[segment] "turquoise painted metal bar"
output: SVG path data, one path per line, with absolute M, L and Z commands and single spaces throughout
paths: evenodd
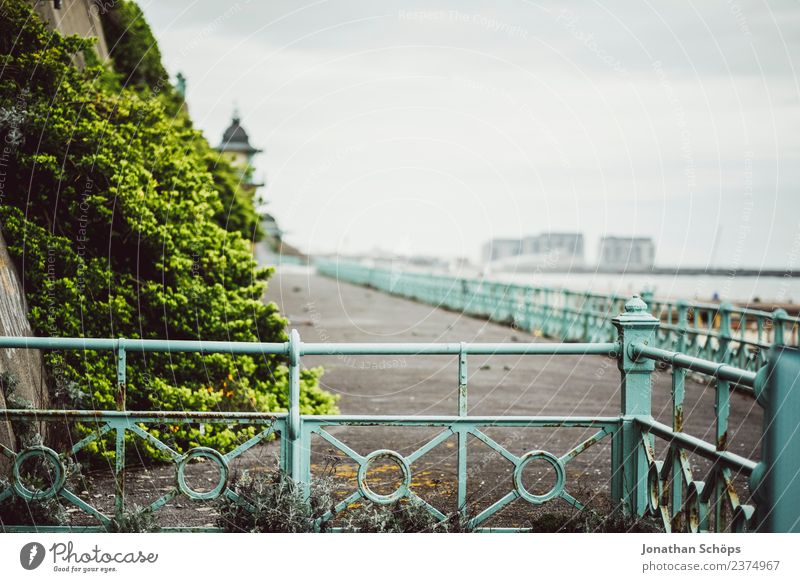
M 100 410 L 16 409 L 3 409 L 0 413 L 9 419 L 21 419 L 29 417 L 34 413 L 38 419 L 45 421 L 55 421 L 62 420 L 80 422 L 98 422 L 111 420 L 125 422 L 129 425 L 140 423 L 155 422 L 176 423 L 184 421 L 212 422 L 230 424 L 268 424 L 286 417 L 286 413 L 187 411 L 122 411 Z
M 744 386 L 752 388 L 756 379 L 756 373 L 736 368 L 732 366 L 679 353 L 652 347 L 637 342 L 630 347 L 632 357 L 637 358 L 644 357 L 669 364 L 675 367 L 697 372 L 726 381 L 735 382 Z
M 463 354 L 470 355 L 603 355 L 615 357 L 620 346 L 615 342 L 555 344 L 551 343 L 463 343 L 418 343 L 346 344 L 303 344 L 302 355 L 459 355 Z
M 383 355 L 458 355 L 462 353 L 474 355 L 601 355 L 616 356 L 619 345 L 615 342 L 558 344 L 546 343 L 352 343 L 303 343 L 297 343 L 297 356 L 310 355 L 341 355 L 360 356 Z M 170 340 L 130 340 L 125 340 L 125 352 L 191 352 L 203 354 L 217 353 L 290 355 L 293 341 L 283 343 L 231 342 L 213 342 Z M 69 338 L 10 337 L 0 337 L 0 348 L 96 350 L 116 350 L 117 340 Z
M 611 321 L 616 333 L 609 341 L 561 344 L 541 343 L 520 344 L 438 343 L 389 344 L 303 343 L 294 329 L 285 343 L 175 342 L 164 340 L 0 337 L 0 347 L 109 350 L 117 353 L 117 382 L 125 386 L 126 353 L 141 351 L 273 354 L 286 356 L 290 373 L 287 413 L 162 411 L 130 411 L 122 400 L 118 410 L 0 410 L 6 421 L 28 420 L 90 424 L 97 429 L 61 454 L 43 445 L 16 451 L 0 445 L 0 452 L 12 460 L 11 486 L 0 493 L 0 501 L 14 495 L 30 500 L 57 497 L 77 507 L 97 522 L 95 526 L 68 528 L 32 528 L 39 531 L 103 531 L 113 520 L 67 486 L 65 463 L 103 435 L 114 435 L 116 480 L 114 512 L 117 517 L 125 510 L 125 442 L 141 438 L 165 453 L 175 466 L 176 485 L 153 502 L 150 509 L 157 510 L 178 495 L 201 501 L 225 496 L 246 508 L 251 506 L 228 487 L 229 463 L 275 434 L 281 437 L 280 467 L 304 486 L 313 480 L 311 460 L 312 436 L 317 435 L 359 465 L 356 489 L 335 508 L 333 515 L 359 500 L 385 505 L 403 497 L 418 500 L 437 520 L 449 517 L 439 509 L 421 500 L 412 488 L 412 465 L 450 439 L 457 440 L 457 512 L 476 531 L 518 531 L 486 524 L 511 503 L 525 502 L 537 505 L 558 499 L 581 510 L 584 504 L 570 494 L 566 466 L 591 446 L 608 438 L 611 442 L 611 497 L 629 513 L 660 515 L 666 531 L 776 529 L 764 514 L 778 506 L 782 516 L 800 515 L 797 499 L 777 500 L 766 493 L 757 505 L 740 503 L 736 490 L 736 474 L 755 475 L 761 465 L 727 451 L 730 391 L 735 384 L 751 388 L 762 406 L 770 402 L 769 394 L 795 395 L 790 389 L 797 377 L 784 373 L 780 382 L 766 377 L 766 367 L 757 373 L 719 362 L 652 346 L 662 325 L 643 301 L 634 296 Z M 341 355 L 368 355 L 457 356 L 457 400 L 453 415 L 300 415 L 300 372 L 302 355 Z M 470 415 L 468 404 L 468 356 L 473 355 L 578 355 L 616 357 L 621 376 L 621 398 L 618 416 L 502 416 Z M 468 468 L 467 455 L 470 436 L 513 464 L 513 487 L 477 515 L 469 515 L 467 503 Z M 147 429 L 155 425 L 207 424 L 256 427 L 256 434 L 225 452 L 198 446 L 180 454 Z M 387 447 L 362 456 L 346 444 L 346 439 L 328 432 L 331 427 L 440 427 L 436 435 L 405 456 Z M 683 404 L 686 371 L 707 375 L 716 381 L 715 439 L 713 444 L 683 432 Z M 594 433 L 560 454 L 534 448 L 517 455 L 486 433 L 486 428 L 557 428 L 594 429 Z M 651 374 L 657 361 L 673 366 L 672 427 L 653 420 Z M 378 459 L 393 460 L 403 472 L 401 487 L 387 496 L 369 488 L 370 465 Z M 218 464 L 220 479 L 212 491 L 194 491 L 183 476 L 187 464 L 197 459 Z M 39 457 L 54 469 L 55 483 L 41 491 L 27 485 L 19 467 L 30 457 Z M 534 494 L 525 487 L 523 472 L 530 462 L 547 463 L 555 474 L 555 484 L 545 493 Z M 511 303 L 498 306 L 504 315 L 514 313 L 514 301 L 530 306 L 533 293 L 502 288 Z M 575 325 L 584 333 L 595 325 L 592 315 L 583 314 L 563 324 L 558 332 L 572 335 Z M 704 481 L 694 479 L 690 454 L 712 461 L 713 468 Z M 791 425 L 785 407 L 776 407 L 765 416 L 765 427 Z M 675 320 L 678 327 L 686 326 L 690 308 L 681 304 Z M 768 474 L 778 453 L 767 451 L 760 474 Z M 481 298 L 463 297 L 465 310 Z M 658 461 L 657 446 L 666 447 L 665 461 Z M 6 531 L 31 531 L 23 527 L 8 526 Z M 579 301 L 593 300 L 587 293 Z M 198 528 L 167 528 L 188 531 Z
M 612 426 L 619 423 L 619 417 L 561 416 L 475 416 L 463 417 L 459 416 L 373 415 L 343 415 L 329 416 L 303 415 L 303 423 L 322 426 L 403 426 L 426 427 L 472 426 L 471 425 L 512 427 L 582 428 Z
M 289 346 L 288 342 L 280 343 L 209 341 L 146 339 L 128 339 L 122 340 L 99 338 L 61 338 L 39 337 L 11 337 L 5 336 L 0 338 L 0 347 L 34 349 L 50 349 L 59 350 L 63 349 L 78 350 L 117 350 L 123 340 L 125 352 L 190 352 L 203 354 L 214 353 L 253 354 L 281 354 L 288 355 Z
M 643 417 L 635 420 L 645 430 L 653 435 L 663 439 L 672 441 L 683 449 L 690 452 L 695 453 L 702 457 L 712 461 L 718 462 L 748 475 L 755 469 L 757 463 L 733 453 L 717 450 L 714 444 L 709 443 L 701 439 L 684 433 L 674 431 L 667 425 L 656 421 L 651 418 Z

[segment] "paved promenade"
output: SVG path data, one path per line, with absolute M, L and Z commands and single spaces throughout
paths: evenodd
M 319 276 L 307 269 L 284 267 L 271 280 L 266 300 L 275 301 L 306 342 L 515 342 L 550 341 L 513 329 Z M 473 415 L 537 415 L 616 416 L 619 409 L 619 375 L 615 360 L 598 356 L 469 356 L 469 413 Z M 304 366 L 324 366 L 323 386 L 341 397 L 339 407 L 344 414 L 456 415 L 457 411 L 457 359 L 449 356 L 345 357 L 302 357 Z M 412 464 L 412 490 L 445 514 L 456 511 L 457 438 L 451 437 Z M 471 436 L 468 442 L 468 505 L 473 515 L 512 491 L 512 464 Z M 566 465 L 566 491 L 590 508 L 607 512 L 610 470 L 610 443 L 607 439 L 581 453 Z M 431 440 L 442 429 L 407 427 L 332 427 L 328 430 L 362 456 L 385 447 L 407 455 Z M 595 431 L 584 429 L 493 429 L 483 431 L 517 456 L 534 449 L 562 455 Z M 131 464 L 125 481 L 128 507 L 147 505 L 174 488 L 175 468 L 168 464 L 137 467 L 134 449 L 127 456 Z M 348 497 L 356 488 L 357 465 L 323 439 L 312 442 L 312 475 L 330 475 L 338 500 Z M 732 394 L 730 451 L 757 459 L 757 441 L 761 428 L 761 410 L 750 397 Z M 714 388 L 688 380 L 686 402 L 687 432 L 713 442 L 714 428 Z M 575 511 L 561 498 L 536 507 L 518 498 L 484 525 L 526 527 L 531 519 L 553 514 L 552 523 L 561 524 Z M 177 496 L 158 512 L 161 526 L 213 526 L 218 518 L 214 502 L 195 502 Z M 113 477 L 111 464 L 89 470 L 89 479 L 75 490 L 105 513 L 113 513 Z M 277 469 L 278 441 L 272 441 L 250 450 L 231 465 L 232 478 L 244 471 L 269 471 Z M 668 370 L 655 373 L 654 415 L 665 423 L 670 423 L 670 375 Z M 370 488 L 387 495 L 396 488 L 400 471 L 391 464 L 373 466 L 367 478 Z M 546 493 L 553 481 L 552 469 L 530 463 L 523 476 L 526 487 L 534 494 Z M 187 468 L 187 478 L 196 489 L 209 490 L 219 477 L 211 463 L 194 463 Z M 71 508 L 70 518 L 75 525 L 93 523 L 92 518 Z M 709 464 L 690 456 L 697 477 L 702 478 Z M 744 478 L 736 481 L 743 500 L 748 497 Z M 664 444 L 657 441 L 657 454 L 664 454 Z
M 312 271 L 297 267 L 282 267 L 272 280 L 266 298 L 276 302 L 304 341 L 357 342 L 515 342 L 548 341 L 514 329 L 319 276 Z M 617 415 L 619 407 L 619 376 L 614 359 L 595 356 L 471 356 L 469 362 L 469 413 L 500 415 Z M 303 357 L 304 366 L 324 365 L 323 387 L 341 396 L 340 410 L 348 414 L 457 414 L 457 362 L 454 356 L 373 357 Z M 414 491 L 444 511 L 454 508 L 456 445 L 453 437 L 414 464 Z M 476 440 L 470 442 L 468 469 L 470 480 L 469 499 L 473 510 L 480 510 L 511 490 L 511 464 Z M 581 454 L 567 465 L 567 491 L 583 502 L 600 508 L 607 502 L 610 449 L 608 439 Z M 435 429 L 369 427 L 338 429 L 335 435 L 363 455 L 381 447 L 409 454 L 439 432 Z M 561 455 L 593 432 L 584 429 L 497 429 L 485 431 L 515 454 L 540 448 Z M 748 396 L 732 394 L 730 451 L 756 459 L 761 423 L 760 408 Z M 687 432 L 712 442 L 714 431 L 714 388 L 689 380 L 686 399 Z M 342 456 L 324 441 L 317 444 L 314 471 L 334 467 L 338 479 L 353 478 L 356 465 L 340 461 Z M 655 417 L 670 424 L 670 372 L 666 370 L 655 373 L 653 401 Z M 501 514 L 503 522 L 523 523 L 534 509 L 518 499 Z M 536 493 L 549 489 L 550 472 L 533 468 L 526 477 L 528 488 Z M 391 467 L 385 467 L 385 482 L 378 475 L 369 484 L 392 490 Z M 568 505 L 559 499 L 535 511 L 568 511 Z M 707 466 L 695 458 L 698 475 Z

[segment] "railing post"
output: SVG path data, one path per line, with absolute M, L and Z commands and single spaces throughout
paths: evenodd
M 467 454 L 468 432 L 463 426 L 459 425 L 457 434 L 458 438 L 458 469 L 457 500 L 458 512 L 465 519 L 467 515 Z M 468 364 L 466 347 L 464 342 L 461 342 L 458 366 L 458 373 L 459 377 L 458 386 L 459 393 L 458 398 L 458 413 L 460 417 L 466 417 L 468 414 L 467 388 L 468 384 Z
M 115 515 L 118 519 L 123 515 L 125 508 L 125 437 L 126 425 L 121 422 L 115 426 Z M 118 412 L 126 410 L 126 351 L 124 338 L 118 338 L 117 343 L 117 388 L 116 403 Z
M 569 327 L 570 316 L 569 311 L 571 299 L 570 300 L 571 295 L 570 291 L 565 289 L 566 290 L 562 290 L 562 296 L 563 302 L 561 308 L 561 313 L 559 337 L 560 341 L 566 341 Z
M 676 340 L 674 346 L 675 351 L 683 352 L 687 346 L 687 338 L 689 330 L 688 317 L 688 303 L 684 300 L 681 299 L 676 302 L 677 318 L 677 327 L 678 327 Z
M 590 292 L 585 292 L 581 306 L 583 325 L 583 332 L 578 341 L 587 342 L 593 342 L 593 336 L 590 330 Z
M 528 287 L 524 289 L 524 325 L 522 328 L 526 331 L 533 332 L 535 327 L 534 320 L 535 322 L 535 308 L 534 304 L 535 300 L 535 289 Z
M 541 331 L 541 335 L 546 337 L 551 335 L 550 331 L 552 327 L 553 323 L 551 318 L 554 316 L 554 310 L 551 309 L 551 289 L 544 287 L 542 290 L 543 299 L 541 305 L 541 319 L 539 327 Z
M 612 320 L 617 329 L 621 348 L 618 364 L 621 374 L 621 424 L 612 441 L 612 500 L 621 505 L 626 512 L 641 515 L 645 513 L 648 503 L 647 479 L 648 473 L 648 460 L 642 441 L 643 433 L 634 420 L 638 417 L 651 417 L 651 374 L 655 366 L 654 360 L 633 358 L 632 344 L 649 344 L 654 340 L 659 321 L 647 311 L 647 305 L 636 295 L 625 304 L 625 312 Z
M 116 398 L 117 410 L 122 411 L 126 410 L 126 353 L 124 341 L 124 338 L 117 339 L 117 393 Z
M 784 344 L 784 335 L 783 318 L 787 317 L 787 312 L 782 309 L 776 309 L 773 313 L 772 323 L 773 329 L 773 345 L 779 346 Z
M 670 446 L 670 453 L 671 468 L 670 481 L 671 511 L 672 526 L 674 531 L 680 518 L 683 504 L 683 473 L 682 458 L 685 453 L 677 446 Z M 686 369 L 677 366 L 672 368 L 672 429 L 676 432 L 683 432 L 684 424 L 684 406 Z M 687 302 L 679 299 L 676 303 L 678 328 L 673 347 L 675 351 L 683 353 L 686 348 L 688 324 L 687 312 L 688 308 Z
M 800 414 L 800 349 L 783 346 L 774 346 L 770 351 L 767 364 L 758 374 L 755 389 L 758 403 L 764 408 L 762 446 L 762 459 L 751 475 L 750 483 L 756 503 L 756 531 L 781 533 L 800 532 L 800 437 L 800 428 L 796 420 Z
M 289 396 L 287 426 L 288 439 L 286 452 L 287 460 L 285 469 L 289 476 L 297 482 L 306 485 L 310 479 L 310 467 L 309 462 L 304 453 L 303 430 L 300 412 L 300 364 L 301 342 L 298 331 L 293 328 L 290 333 L 288 345 L 289 365 Z
M 721 363 L 730 363 L 730 345 L 732 337 L 731 313 L 733 306 L 728 303 L 724 303 L 719 306 L 720 322 L 718 336 L 718 356 L 715 360 Z

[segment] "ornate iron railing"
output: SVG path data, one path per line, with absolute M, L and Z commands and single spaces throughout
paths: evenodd
M 486 527 L 488 520 L 517 498 L 537 506 L 560 498 L 580 510 L 585 505 L 571 493 L 566 466 L 586 449 L 605 439 L 611 439 L 611 499 L 630 513 L 660 515 L 666 529 L 795 531 L 800 529 L 800 495 L 783 495 L 798 489 L 794 478 L 800 468 L 800 436 L 797 431 L 800 390 L 792 389 L 800 376 L 797 350 L 775 350 L 766 369 L 758 374 L 687 355 L 651 347 L 660 324 L 638 297 L 625 305 L 625 311 L 612 320 L 618 336 L 614 342 L 568 343 L 399 343 L 365 344 L 303 343 L 293 330 L 287 343 L 251 343 L 113 339 L 0 338 L 0 348 L 111 350 L 117 353 L 119 385 L 125 387 L 126 353 L 146 351 L 249 354 L 282 354 L 288 356 L 290 371 L 288 412 L 269 414 L 246 413 L 114 411 L 0 410 L 0 419 L 42 422 L 67 420 L 94 427 L 93 432 L 61 453 L 43 444 L 18 450 L 6 445 L 0 448 L 11 463 L 10 487 L 0 492 L 0 502 L 13 495 L 29 501 L 58 497 L 93 518 L 96 524 L 78 527 L 5 527 L 9 531 L 103 530 L 125 510 L 125 439 L 140 438 L 164 453 L 175 466 L 174 486 L 149 505 L 155 511 L 180 494 L 194 500 L 210 500 L 223 496 L 248 508 L 248 501 L 239 497 L 229 484 L 229 463 L 273 435 L 280 435 L 280 468 L 300 483 L 311 483 L 312 436 L 316 435 L 359 465 L 355 487 L 324 519 L 331 518 L 359 499 L 385 505 L 402 498 L 415 499 L 440 521 L 447 518 L 445 512 L 420 498 L 412 487 L 413 464 L 451 437 L 457 440 L 457 507 L 470 529 L 492 532 L 502 528 Z M 458 363 L 457 405 L 452 415 L 300 415 L 300 372 L 302 355 L 332 356 L 389 355 L 455 355 Z M 611 417 L 573 416 L 476 416 L 468 414 L 468 358 L 473 355 L 580 355 L 616 357 L 621 374 L 621 405 L 619 414 Z M 90 443 L 107 435 L 114 435 L 115 502 L 113 512 L 105 512 L 65 484 L 66 464 Z M 752 387 L 765 409 L 764 443 L 780 442 L 781 446 L 765 446 L 761 464 L 726 451 L 728 400 L 732 384 Z M 467 499 L 468 474 L 467 448 L 470 435 L 513 464 L 513 487 L 481 512 L 468 516 Z M 227 452 L 199 446 L 180 454 L 147 428 L 163 424 L 212 423 L 258 426 L 256 434 Z M 682 432 L 683 376 L 688 369 L 717 379 L 717 440 L 711 444 Z M 341 426 L 434 427 L 439 432 L 409 455 L 380 447 L 365 455 L 359 454 L 329 430 Z M 487 427 L 528 428 L 590 428 L 594 433 L 559 455 L 534 445 L 519 456 L 486 434 Z M 651 408 L 651 376 L 657 360 L 673 365 L 673 426 L 654 421 Z M 369 484 L 369 467 L 379 459 L 397 463 L 403 476 L 399 487 L 389 494 L 377 493 Z M 186 482 L 186 466 L 197 457 L 218 465 L 220 478 L 208 492 L 194 489 Z M 553 471 L 554 483 L 547 492 L 534 493 L 525 486 L 523 471 L 533 461 L 545 463 Z M 50 466 L 53 478 L 47 486 L 36 487 L 25 481 L 23 465 L 35 456 Z M 750 504 L 741 504 L 734 491 L 736 477 L 754 474 L 758 497 Z M 709 481 L 695 481 L 688 454 L 711 461 Z M 655 438 L 665 441 L 669 449 L 665 463 L 657 460 Z M 728 520 L 722 509 L 726 503 L 733 513 Z
M 622 295 L 581 292 L 558 288 L 532 286 L 372 267 L 350 262 L 326 261 L 316 261 L 317 272 L 345 281 L 369 286 L 385 292 L 433 305 L 514 325 L 521 329 L 564 341 L 610 341 L 617 335 L 611 319 L 622 310 L 627 298 Z M 754 371 L 764 365 L 767 351 L 774 345 L 799 345 L 800 318 L 788 316 L 785 310 L 779 309 L 771 312 L 734 306 L 729 304 L 656 299 L 647 291 L 640 294 L 650 307 L 650 312 L 662 322 L 658 336 L 659 346 Z
M 648 301 L 652 313 L 661 320 L 658 339 L 661 347 L 684 352 L 700 357 L 754 371 L 758 370 L 765 364 L 768 351 L 772 346 L 789 345 L 797 346 L 800 342 L 798 335 L 800 331 L 800 317 L 790 317 L 784 309 L 769 311 L 733 306 L 727 303 L 711 303 L 663 300 L 650 297 Z

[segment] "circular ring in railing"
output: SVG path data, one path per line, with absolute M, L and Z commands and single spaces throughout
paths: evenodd
M 648 509 L 652 515 L 657 515 L 660 507 L 661 487 L 660 473 L 663 466 L 663 461 L 653 461 L 648 463 L 648 474 L 647 478 L 648 488 Z
M 51 448 L 44 446 L 33 446 L 25 449 L 15 456 L 12 470 L 13 484 L 13 489 L 18 496 L 28 501 L 49 499 L 57 495 L 64 485 L 66 480 L 66 471 L 63 463 L 58 454 Z M 23 482 L 22 467 L 25 462 L 33 457 L 40 457 L 51 466 L 53 474 L 50 486 L 43 489 L 29 489 Z
M 746 504 L 744 505 L 739 505 L 734 509 L 731 520 L 731 531 L 735 533 L 744 533 L 751 530 L 752 525 L 751 521 L 755 513 L 755 507 L 751 505 Z
M 396 452 L 388 449 L 380 449 L 373 452 L 366 456 L 364 460 L 361 464 L 358 471 L 358 490 L 365 497 L 376 504 L 385 505 L 390 504 L 401 499 L 410 492 L 411 478 L 411 472 L 409 464 L 403 456 Z M 400 485 L 395 491 L 390 494 L 385 495 L 374 492 L 369 486 L 367 482 L 367 476 L 370 464 L 379 459 L 387 459 L 393 461 L 400 469 L 402 473 L 402 480 Z
M 684 507 L 684 518 L 686 531 L 689 533 L 698 533 L 701 529 L 701 523 L 706 519 L 706 506 L 702 499 L 705 483 L 702 481 L 691 481 L 687 486 L 687 495 Z
M 516 467 L 513 476 L 515 488 L 520 497 L 533 504 L 539 505 L 551 500 L 559 495 L 563 492 L 565 484 L 565 469 L 563 463 L 551 453 L 540 450 L 526 452 L 520 459 Z M 550 490 L 543 494 L 533 494 L 524 486 L 523 479 L 523 471 L 528 463 L 539 460 L 548 463 L 552 468 L 555 474 L 555 482 Z
M 194 447 L 177 460 L 177 486 L 180 492 L 195 500 L 209 500 L 217 498 L 225 489 L 227 484 L 229 473 L 228 464 L 224 456 L 214 449 L 206 447 Z M 208 491 L 197 491 L 193 489 L 187 484 L 185 472 L 188 462 L 196 458 L 204 458 L 216 463 L 219 469 L 219 479 L 217 485 L 212 489 Z

